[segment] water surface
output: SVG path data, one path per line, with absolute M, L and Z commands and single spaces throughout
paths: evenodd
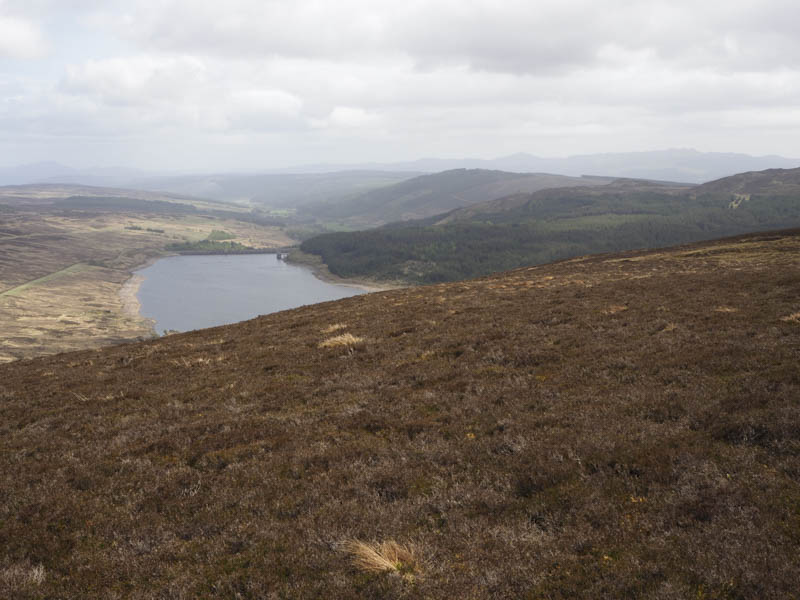
M 137 295 L 143 316 L 154 319 L 159 333 L 169 330 L 186 331 L 237 322 L 261 315 L 310 304 L 352 296 L 364 292 L 357 288 L 324 282 L 318 279 L 306 268 L 288 264 L 277 259 L 275 254 L 251 254 L 247 255 L 193 255 L 168 257 L 136 272 L 144 278 Z

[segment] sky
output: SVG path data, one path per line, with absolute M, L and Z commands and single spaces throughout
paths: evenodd
M 422 157 L 494 157 L 521 152 L 550 157 L 592 153 L 683 148 L 800 157 L 800 5 L 794 0 L 659 1 L 653 0 L 393 0 L 0 0 L 0 166 L 52 160 L 76 167 L 124 165 L 143 169 L 204 170 L 270 169 L 300 164 L 411 160 Z

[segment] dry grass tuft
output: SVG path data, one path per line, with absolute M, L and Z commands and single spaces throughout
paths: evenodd
M 40 565 L 31 566 L 23 563 L 24 564 L 14 564 L 6 567 L 0 570 L 0 582 L 10 587 L 19 589 L 27 587 L 40 586 L 45 581 L 46 575 L 44 567 Z
M 800 311 L 781 318 L 781 320 L 785 322 L 800 323 Z
M 345 333 L 337 336 L 332 337 L 320 343 L 318 347 L 323 348 L 345 346 L 352 346 L 363 343 L 364 339 L 353 335 L 349 333 Z
M 603 311 L 603 314 L 610 315 L 616 314 L 628 310 L 628 307 L 623 305 L 610 305 L 607 309 Z
M 725 306 L 719 306 L 713 310 L 715 310 L 715 312 L 728 313 L 733 313 L 738 312 L 738 309 L 733 307 Z
M 415 548 L 410 545 L 402 545 L 393 540 L 372 544 L 367 543 L 357 540 L 349 540 L 343 544 L 343 550 L 351 555 L 354 566 L 361 570 L 371 572 L 395 572 L 407 578 L 411 578 L 420 574 L 420 563 L 417 557 Z
M 348 326 L 343 323 L 334 323 L 322 329 L 321 332 L 324 334 L 330 334 L 345 328 Z

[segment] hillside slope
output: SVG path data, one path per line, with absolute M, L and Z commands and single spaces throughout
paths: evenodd
M 318 218 L 339 220 L 360 227 L 374 226 L 390 222 L 425 218 L 459 208 L 518 193 L 528 193 L 547 188 L 570 186 L 595 186 L 608 183 L 609 179 L 599 178 L 580 178 L 540 173 L 530 174 L 474 169 L 456 169 L 434 174 L 421 176 L 393 185 L 370 191 L 355 197 L 348 201 L 331 204 L 319 204 L 308 206 L 307 210 Z
M 770 195 L 791 195 L 800 196 L 800 168 L 793 169 L 771 169 L 760 171 L 752 171 L 738 174 L 707 183 L 697 187 L 693 191 L 696 195 L 711 194 L 749 194 Z
M 496 222 L 519 223 L 536 220 L 566 219 L 602 215 L 643 214 L 674 214 L 677 206 L 675 200 L 687 198 L 686 193 L 694 190 L 696 186 L 666 182 L 652 182 L 640 180 L 618 179 L 606 184 L 593 187 L 560 187 L 545 189 L 532 193 L 516 194 L 479 203 L 429 218 L 425 223 L 435 225 L 469 222 Z
M 110 348 L 0 365 L 0 597 L 19 598 L 417 598 L 787 598 L 796 593 L 800 570 L 800 229 L 658 251 L 587 257 L 466 282 L 383 292 L 283 312 L 243 323 Z M 412 555 L 389 562 L 387 572 L 364 571 L 351 561 L 352 541 L 413 543 Z
M 206 210 L 226 210 L 244 213 L 243 209 L 219 202 L 195 197 L 170 193 L 148 191 L 139 189 L 104 187 L 67 184 L 26 184 L 0 187 L 0 204 L 19 207 L 31 207 L 55 205 L 71 197 L 89 198 L 115 200 L 125 199 L 171 206 L 175 209 L 184 211 L 191 208 Z
M 371 189 L 390 185 L 414 177 L 418 173 L 378 171 L 343 171 L 331 173 L 265 174 L 251 174 L 188 175 L 172 177 L 155 177 L 136 180 L 133 186 L 154 190 L 163 190 L 200 196 L 228 202 L 242 203 L 253 206 L 259 206 L 269 209 L 292 209 L 310 203 L 343 201 Z
M 700 186 L 692 186 L 636 180 L 617 180 L 607 185 L 546 189 L 530 194 L 519 194 L 473 205 L 419 221 L 394 224 L 366 231 L 327 233 L 304 241 L 301 248 L 305 253 L 319 255 L 332 273 L 341 276 L 429 283 L 462 279 L 527 265 L 540 264 L 584 254 L 666 246 L 749 232 L 800 226 L 800 188 L 795 182 L 800 176 L 800 168 L 743 174 Z
M 134 293 L 137 279 L 132 277 L 132 270 L 185 244 L 202 244 L 215 230 L 224 231 L 234 242 L 257 248 L 285 246 L 293 242 L 274 221 L 263 214 L 209 201 L 151 192 L 58 184 L 0 187 L 0 362 L 104 345 L 153 335 L 152 323 L 139 315 Z

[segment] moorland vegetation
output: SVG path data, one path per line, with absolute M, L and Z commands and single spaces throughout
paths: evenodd
M 668 249 L 586 257 L 460 282 L 361 295 L 266 316 L 251 321 L 147 341 L 0 365 L 0 597 L 27 598 L 539 598 L 782 599 L 796 596 L 800 570 L 800 303 L 800 230 L 753 235 Z

